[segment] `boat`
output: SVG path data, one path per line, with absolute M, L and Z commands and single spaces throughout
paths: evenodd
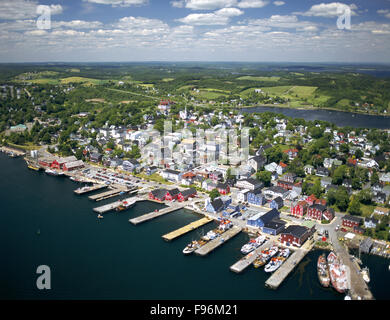
M 327 260 L 329 269 L 330 279 L 332 285 L 335 290 L 340 293 L 344 293 L 348 288 L 347 271 L 346 266 L 342 264 L 340 260 L 334 252 L 333 251 L 328 255 Z
M 279 256 L 286 259 L 289 257 L 290 253 L 290 249 L 286 248 L 284 249 L 283 249 L 279 252 Z
M 260 236 L 255 239 L 251 239 L 248 243 L 243 246 L 242 245 L 241 252 L 243 254 L 247 254 L 256 249 L 265 242 L 266 238 L 264 235 L 262 236 Z
M 351 296 L 348 294 L 344 297 L 344 300 L 352 300 Z
M 272 258 L 270 262 L 266 265 L 264 271 L 267 272 L 267 273 L 276 271 L 283 263 L 285 260 L 285 258 L 284 258 L 280 256 Z
M 33 170 L 38 171 L 40 170 L 40 167 L 36 165 L 32 164 L 28 164 L 28 168 Z
M 224 232 L 233 227 L 233 225 L 232 221 L 226 219 L 222 219 L 218 227 L 218 229 Z
M 317 266 L 317 271 L 318 277 L 320 282 L 323 287 L 329 287 L 330 283 L 330 279 L 328 266 L 325 253 L 323 254 L 318 257 Z
M 363 279 L 366 283 L 369 283 L 370 282 L 370 278 L 369 269 L 366 267 L 362 269 L 361 272 Z
M 188 255 L 190 254 L 201 247 L 202 246 L 208 242 L 204 240 L 196 240 L 198 241 L 193 241 L 186 246 L 183 250 L 183 254 Z
M 136 202 L 136 200 L 133 200 L 129 201 L 123 201 L 115 210 L 118 212 L 127 210 L 133 207 L 134 207 L 134 206 Z
M 201 238 L 202 240 L 209 241 L 214 239 L 218 237 L 219 235 L 219 233 L 214 230 L 210 230 L 206 235 Z
M 100 219 L 103 219 L 103 216 L 100 214 L 99 213 L 97 217 Z
M 46 169 L 45 172 L 46 173 L 50 175 L 56 176 L 60 176 L 63 175 L 63 172 L 59 172 L 51 169 Z
M 259 257 L 255 259 L 255 260 L 253 263 L 254 267 L 257 268 L 262 266 L 268 262 L 268 260 L 272 258 L 279 250 L 280 249 L 276 246 L 272 246 L 272 247 L 268 249 L 262 250 Z

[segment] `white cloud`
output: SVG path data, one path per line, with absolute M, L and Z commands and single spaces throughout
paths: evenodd
M 390 10 L 388 9 L 380 9 L 382 10 L 378 10 L 377 13 L 386 17 L 386 18 L 390 18 Z
M 173 7 L 179 8 L 183 8 L 184 6 L 184 1 L 182 0 L 180 1 L 172 1 L 170 2 Z
M 148 3 L 148 0 L 82 0 L 84 1 L 92 3 L 109 5 L 114 6 L 120 6 L 124 7 L 140 5 L 144 5 Z
M 37 8 L 39 4 L 37 1 L 21 0 L 14 0 L 12 1 L 0 1 L 0 19 L 9 20 L 14 20 L 29 19 L 37 17 L 39 15 L 37 12 Z M 61 5 L 53 5 L 53 4 L 49 6 L 51 11 L 50 13 L 53 15 L 60 14 L 62 13 L 63 9 Z
M 305 16 L 326 17 L 330 18 L 337 17 L 346 12 L 347 9 L 350 9 L 352 15 L 356 15 L 356 11 L 353 11 L 357 9 L 357 7 L 355 4 L 347 5 L 343 3 L 337 2 L 334 2 L 330 3 L 326 3 L 328 4 L 322 3 L 317 5 L 313 5 L 307 12 L 301 13 L 294 13 L 296 14 L 300 14 Z
M 174 1 L 170 3 L 173 5 L 173 3 L 177 6 L 183 5 L 186 8 L 194 10 L 212 10 L 229 7 L 235 6 L 237 4 L 237 0 L 185 0 L 181 1 Z
M 77 20 L 73 20 L 71 21 L 52 21 L 51 24 L 52 28 L 57 28 L 64 27 L 74 29 L 94 29 L 99 28 L 103 26 L 103 23 L 102 23 L 98 21 L 87 21 Z
M 255 19 L 249 20 L 249 25 L 255 25 L 273 28 L 291 29 L 295 29 L 298 31 L 314 32 L 318 30 L 318 27 L 314 23 L 306 21 L 299 21 L 296 15 L 273 15 L 269 18 L 263 19 Z
M 283 1 L 275 1 L 272 3 L 276 6 L 281 6 L 285 4 L 285 2 Z
M 242 1 L 238 3 L 238 7 L 243 8 L 261 8 L 267 5 L 268 5 L 269 1 L 257 0 L 242 0 Z
M 223 8 L 212 13 L 198 14 L 190 14 L 187 16 L 177 20 L 183 23 L 193 25 L 225 25 L 229 22 L 231 17 L 238 16 L 244 14 L 244 12 L 236 8 Z

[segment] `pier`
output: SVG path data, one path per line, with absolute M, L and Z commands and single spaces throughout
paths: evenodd
M 301 261 L 306 255 L 309 251 L 310 250 L 301 249 L 297 249 L 281 266 L 281 267 L 272 274 L 265 283 L 266 286 L 272 289 L 277 289 L 280 285 L 290 273 Z
M 201 219 L 193 222 L 189 224 L 162 236 L 163 240 L 170 241 L 202 226 L 213 221 L 213 219 L 206 217 L 205 217 Z
M 206 255 L 236 235 L 242 231 L 242 228 L 235 226 L 233 226 L 233 227 L 222 234 L 218 237 L 205 244 L 205 245 L 195 251 L 197 255 L 205 256 Z
M 184 208 L 185 204 L 180 204 L 176 203 L 166 208 L 160 209 L 159 211 L 151 212 L 135 218 L 130 219 L 129 222 L 135 225 L 148 221 L 153 219 L 167 214 L 178 210 Z
M 2 146 L 0 149 L 0 151 L 4 152 L 4 153 L 12 155 L 16 157 L 23 156 L 27 155 L 26 154 L 24 151 L 18 149 L 5 146 Z
M 94 208 L 93 211 L 98 212 L 96 213 L 102 214 L 115 209 L 121 205 L 124 201 L 130 202 L 130 201 L 134 200 L 134 197 L 130 197 L 132 198 L 129 198 L 111 203 L 103 206 Z M 137 200 L 135 201 L 141 201 L 141 199 L 136 198 Z
M 109 198 L 114 197 L 118 195 L 122 192 L 126 192 L 127 191 L 122 188 L 114 188 L 110 190 L 100 194 L 94 195 L 87 197 L 91 200 L 98 201 L 101 201 Z
M 101 184 L 97 184 L 90 187 L 87 187 L 81 188 L 74 190 L 74 194 L 75 193 L 79 195 L 85 194 L 90 192 L 102 189 L 107 187 L 107 185 Z
M 259 255 L 260 255 L 261 251 L 268 247 L 268 248 L 274 245 L 274 243 L 272 240 L 268 240 L 262 245 L 261 246 L 245 256 L 230 267 L 230 270 L 234 272 L 239 273 L 241 272 L 254 262 Z

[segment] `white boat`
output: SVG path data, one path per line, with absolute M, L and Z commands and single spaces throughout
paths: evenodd
M 352 300 L 351 296 L 350 295 L 346 295 L 344 298 L 344 300 Z
M 99 213 L 97 217 L 100 219 L 103 219 L 103 216 L 100 214 Z
M 283 249 L 282 249 L 279 254 L 279 256 L 284 258 L 287 259 L 290 254 L 290 250 L 287 248 Z
M 286 260 L 282 257 L 274 257 L 276 258 L 272 258 L 270 262 L 266 265 L 264 271 L 267 272 L 273 272 L 277 270 L 283 263 Z
M 56 176 L 63 175 L 63 172 L 58 172 L 54 170 L 50 169 L 46 169 L 45 172 L 46 173 L 50 175 Z
M 366 283 L 369 283 L 370 281 L 369 269 L 366 267 L 362 269 L 361 272 L 363 279 Z
M 259 247 L 259 246 L 263 244 L 266 239 L 267 238 L 263 235 L 256 238 L 257 239 L 252 239 L 246 244 L 241 248 L 241 253 L 246 254 L 247 254 Z
M 183 250 L 183 254 L 187 255 L 190 254 L 199 248 L 200 246 L 197 241 L 193 241 L 187 245 Z
M 214 239 L 220 235 L 216 233 L 212 230 L 210 231 L 204 236 L 201 238 L 207 241 L 213 240 Z

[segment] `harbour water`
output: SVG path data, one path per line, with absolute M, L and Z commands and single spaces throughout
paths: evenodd
M 339 300 L 345 298 L 333 290 L 321 288 L 317 278 L 316 263 L 319 251 L 312 251 L 277 290 L 265 288 L 264 283 L 268 276 L 263 270 L 250 267 L 241 274 L 232 273 L 228 268 L 242 256 L 239 249 L 249 239 L 245 233 L 241 233 L 206 257 L 184 256 L 181 251 L 189 241 L 199 238 L 201 231 L 206 232 L 216 225 L 211 223 L 198 230 L 193 231 L 171 242 L 164 241 L 161 236 L 166 233 L 198 219 L 198 215 L 186 210 L 181 210 L 137 226 L 130 224 L 128 219 L 162 207 L 158 204 L 149 202 L 138 203 L 134 208 L 122 213 L 111 212 L 104 215 L 104 219 L 98 219 L 91 209 L 97 206 L 85 196 L 77 196 L 72 191 L 79 186 L 66 178 L 54 177 L 27 169 L 23 159 L 12 159 L 0 153 L 0 197 L 1 201 L 0 218 L 0 253 L 2 260 L 0 267 L 0 299 L 193 299 L 306 300 Z M 375 299 L 389 299 L 390 273 L 388 269 L 389 261 L 379 257 L 363 257 L 371 271 L 371 288 Z M 51 290 L 38 290 L 36 286 L 36 270 L 39 265 L 48 265 L 51 270 Z M 112 199 L 97 204 L 109 203 Z
M 283 114 L 289 117 L 296 118 L 301 118 L 310 121 L 318 120 L 327 121 L 341 127 L 349 126 L 357 128 L 357 127 L 385 129 L 390 129 L 390 117 L 386 116 L 380 116 L 360 114 L 355 114 L 346 112 L 329 110 L 303 110 L 290 108 L 272 107 L 260 107 L 244 108 L 242 110 L 243 112 L 252 113 L 272 112 L 274 113 Z

